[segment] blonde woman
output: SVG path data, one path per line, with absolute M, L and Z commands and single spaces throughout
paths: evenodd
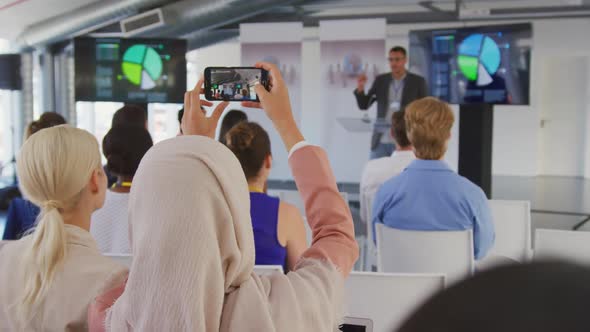
M 126 276 L 126 268 L 101 255 L 89 231 L 91 214 L 103 206 L 107 183 L 102 167 L 97 140 L 86 131 L 65 126 L 59 126 L 40 131 L 28 139 L 22 147 L 17 164 L 17 168 L 21 189 L 26 197 L 42 209 L 36 225 L 30 234 L 17 241 L 1 242 L 0 247 L 0 324 L 0 331 L 81 331 L 87 329 L 87 306 L 96 295 L 123 281 Z

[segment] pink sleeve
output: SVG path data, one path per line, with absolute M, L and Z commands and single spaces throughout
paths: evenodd
M 288 160 L 299 191 L 305 204 L 306 216 L 313 233 L 313 239 L 311 247 L 303 253 L 302 258 L 327 259 L 337 266 L 345 277 L 349 274 L 359 255 L 358 245 L 355 239 L 353 220 L 348 206 L 339 193 L 334 176 L 324 149 L 314 146 L 306 146 L 296 150 Z
M 88 311 L 88 323 L 90 332 L 105 332 L 105 324 L 106 312 L 115 302 L 122 294 L 125 288 L 126 282 L 121 285 L 115 288 L 110 290 L 103 294 L 97 297 L 90 305 Z

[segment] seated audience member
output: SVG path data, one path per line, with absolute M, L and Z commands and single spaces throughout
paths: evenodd
M 115 112 L 115 114 L 113 115 L 111 127 L 122 126 L 134 126 L 132 125 L 140 126 L 146 129 L 148 128 L 148 122 L 147 111 L 140 106 L 128 104 L 129 105 L 125 105 Z
M 147 111 L 141 107 L 136 105 L 131 104 L 127 104 L 115 112 L 115 114 L 113 115 L 111 127 L 124 126 L 138 126 L 143 128 L 148 129 L 148 122 Z M 117 181 L 117 177 L 109 172 L 105 165 L 104 169 L 108 179 L 108 186 L 110 187 Z
M 91 215 L 103 205 L 106 188 L 106 178 L 101 166 L 101 159 L 97 141 L 91 134 L 83 130 L 65 126 L 59 126 L 43 130 L 31 136 L 23 145 L 17 163 L 18 174 L 21 188 L 26 197 L 41 208 L 41 214 L 33 231 L 18 241 L 0 242 L 0 296 L 0 330 L 13 331 L 82 331 L 87 329 L 88 305 L 99 294 L 124 281 L 127 273 L 125 267 L 101 255 L 94 240 L 89 232 Z
M 590 324 L 590 316 L 587 312 L 590 302 L 590 268 L 563 262 L 541 262 L 529 264 L 503 266 L 477 274 L 472 278 L 463 281 L 435 295 L 414 312 L 402 325 L 398 332 L 423 332 L 438 331 L 469 332 L 473 331 L 484 332 L 520 332 L 524 331 L 547 332 L 577 332 L 588 331 Z
M 6 221 L 5 228 L 3 236 L 3 240 L 16 240 L 22 237 L 26 231 L 33 227 L 40 210 L 38 206 L 25 199 L 17 197 L 12 200 L 9 206 Z M 60 114 L 52 112 L 47 112 L 42 114 L 38 120 L 32 122 L 26 127 L 24 140 L 26 141 L 30 136 L 41 130 L 59 125 L 65 124 L 67 122 Z
M 360 183 L 360 212 L 361 220 L 366 223 L 371 221 L 369 219 L 371 214 L 372 204 L 375 195 L 380 186 L 386 181 L 399 174 L 415 159 L 413 148 L 407 137 L 403 110 L 392 114 L 392 125 L 390 133 L 394 141 L 396 148 L 391 156 L 370 160 L 365 167 L 363 171 Z
M 243 99 L 244 97 L 241 93 L 241 92 L 239 89 L 234 96 L 234 99 Z
M 236 125 L 243 121 L 248 121 L 247 115 L 243 111 L 237 110 L 229 110 L 223 118 L 221 124 L 219 132 L 219 142 L 225 145 L 226 143 L 226 133 Z
M 314 331 L 334 331 L 340 320 L 344 281 L 358 256 L 351 213 L 339 192 L 325 152 L 321 148 L 306 144 L 296 125 L 290 106 L 287 87 L 275 65 L 257 64 L 270 71 L 274 85 L 269 93 L 260 84 L 256 88 L 265 111 L 280 133 L 286 148 L 291 154 L 289 161 L 297 185 L 307 206 L 308 220 L 314 234 L 315 243 L 305 252 L 294 270 L 285 275 L 257 276 L 253 272 L 255 258 L 254 241 L 250 212 L 248 184 L 238 160 L 230 150 L 213 140 L 218 121 L 225 105 L 218 106 L 208 119 L 199 109 L 201 80 L 193 91 L 187 92 L 183 125 L 184 135 L 156 144 L 145 156 L 136 174 L 130 200 L 130 230 L 134 253 L 133 264 L 126 284 L 113 289 L 97 299 L 89 311 L 90 331 L 276 331 L 287 332 Z M 246 103 L 244 107 L 255 107 L 256 103 Z
M 32 122 L 26 127 L 25 132 L 25 136 L 24 140 L 28 139 L 32 135 L 40 130 L 60 125 L 66 124 L 65 118 L 61 115 L 55 112 L 45 112 L 40 116 L 38 120 Z
M 267 181 L 272 167 L 271 146 L 269 137 L 266 131 L 258 124 L 249 122 L 241 122 L 230 130 L 226 136 L 227 147 L 234 153 L 239 160 L 248 182 L 250 193 L 250 212 L 254 233 L 254 241 L 256 257 L 255 265 L 281 265 L 286 270 L 293 270 L 301 255 L 307 248 L 304 221 L 296 207 L 266 194 Z
M 248 89 L 242 89 L 243 100 L 244 99 L 250 99 L 250 94 Z
M 408 230 L 435 231 L 472 229 L 474 240 L 474 255 L 477 260 L 483 258 L 494 243 L 495 233 L 487 198 L 481 189 L 470 181 L 451 170 L 447 164 L 443 161 L 451 134 L 454 116 L 449 106 L 436 98 L 428 97 L 413 102 L 404 110 L 408 137 L 413 146 L 416 158 L 402 173 L 383 184 L 377 193 L 373 207 L 373 228 L 375 223 L 382 223 L 392 228 Z
M 103 253 L 124 254 L 130 254 L 128 223 L 128 200 L 133 178 L 138 167 L 144 155 L 153 145 L 152 138 L 146 129 L 136 126 L 119 126 L 111 129 L 103 139 L 103 153 L 107 160 L 107 170 L 118 178 L 114 185 L 107 191 L 104 206 L 93 214 L 90 231 L 97 242 L 99 250 Z

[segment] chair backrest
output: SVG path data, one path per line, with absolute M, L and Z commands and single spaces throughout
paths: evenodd
M 534 260 L 551 259 L 564 259 L 587 265 L 590 265 L 590 232 L 582 231 L 551 230 L 549 229 L 537 229 L 535 233 L 535 241 Z
M 522 263 L 526 262 L 530 259 L 531 245 L 531 210 L 529 201 L 490 200 L 489 203 L 493 219 L 496 234 L 494 246 L 490 251 L 488 255 L 504 256 Z
M 471 230 L 455 231 L 423 231 L 401 230 L 388 227 L 382 224 L 376 224 L 378 256 L 378 268 L 380 272 L 399 273 L 443 273 L 446 277 L 447 286 L 472 275 L 474 270 L 474 259 L 473 238 Z
M 255 265 L 254 268 L 254 272 L 258 275 L 260 276 L 265 275 L 269 275 L 277 273 L 279 273 L 284 274 L 283 267 L 279 265 Z
M 411 313 L 421 304 L 432 295 L 444 289 L 444 274 L 398 274 L 363 272 L 352 272 L 346 281 L 345 288 L 346 316 L 368 318 L 373 321 L 374 332 L 394 332 L 405 319 Z
M 132 259 L 132 255 L 130 254 L 106 254 L 104 255 L 129 268 L 131 267 Z

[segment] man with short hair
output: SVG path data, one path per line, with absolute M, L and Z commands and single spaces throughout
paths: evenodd
M 429 97 L 411 103 L 406 109 L 405 118 L 408 137 L 414 148 L 416 159 L 402 173 L 383 184 L 377 193 L 373 207 L 372 222 L 374 227 L 377 222 L 396 229 L 428 231 L 473 230 L 474 246 L 474 258 L 479 259 L 484 257 L 492 246 L 495 239 L 494 227 L 487 198 L 482 189 L 450 169 L 448 165 L 443 161 L 448 145 L 454 120 L 453 112 L 447 104 L 435 98 Z
M 365 86 L 367 79 L 366 74 L 361 74 L 357 80 L 357 87 L 354 92 L 359 109 L 366 110 L 376 101 L 378 106 L 377 113 L 377 120 L 374 126 L 371 144 L 371 159 L 390 156 L 395 148 L 393 141 L 389 134 L 391 123 L 392 113 L 399 111 L 404 110 L 407 105 L 413 101 L 427 96 L 428 92 L 426 81 L 423 77 L 412 73 L 406 70 L 407 58 L 407 52 L 402 46 L 395 46 L 390 50 L 388 59 L 390 64 L 391 72 L 379 75 L 375 80 L 367 93 L 365 93 Z
M 370 218 L 373 200 L 376 193 L 379 188 L 383 183 L 402 172 L 415 158 L 412 146 L 406 134 L 406 127 L 404 117 L 404 111 L 394 112 L 392 116 L 392 124 L 390 133 L 396 146 L 396 148 L 392 155 L 372 160 L 368 162 L 363 171 L 360 183 L 360 214 L 362 222 L 370 222 Z

